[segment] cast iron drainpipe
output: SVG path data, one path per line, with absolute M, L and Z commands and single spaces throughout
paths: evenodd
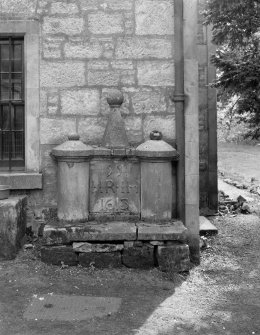
M 184 92 L 184 52 L 183 29 L 183 0 L 174 0 L 174 10 L 175 14 L 174 23 L 175 45 L 175 90 L 174 97 L 176 116 L 176 137 L 177 151 L 179 152 L 180 156 L 177 166 L 177 215 L 185 224 L 185 129 L 184 106 L 185 99 Z

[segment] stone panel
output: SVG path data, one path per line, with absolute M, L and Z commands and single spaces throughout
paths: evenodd
M 42 63 L 41 68 L 41 87 L 67 87 L 80 86 L 85 84 L 85 64 L 82 62 L 71 62 L 48 62 Z
M 140 85 L 157 86 L 174 86 L 174 64 L 173 62 L 153 61 L 140 61 L 137 65 L 138 75 L 137 73 L 138 80 L 138 84 Z
M 76 58 L 74 59 L 81 58 L 90 58 L 88 59 L 94 58 L 98 58 L 101 56 L 102 52 L 102 46 L 97 39 L 93 39 L 88 42 L 72 42 L 66 43 L 64 47 L 64 51 L 65 57 L 70 58 Z
M 174 33 L 174 14 L 173 1 L 169 0 L 158 1 L 150 0 L 137 0 L 135 8 L 136 22 L 136 31 L 137 35 L 148 35 L 152 34 L 159 35 L 169 35 Z
M 175 116 L 164 116 L 166 117 L 158 116 L 146 116 L 144 120 L 143 127 L 143 132 L 145 140 L 149 139 L 150 132 L 154 130 L 158 130 L 162 132 L 163 136 L 163 139 L 167 141 L 173 141 L 175 138 L 176 131 L 175 126 Z
M 138 162 L 127 162 L 123 160 L 112 160 L 92 161 L 90 167 L 90 213 L 96 213 L 102 215 L 120 214 L 131 215 L 139 215 L 140 211 L 140 167 Z
M 116 49 L 115 53 L 117 58 L 121 59 L 125 58 L 130 59 L 157 58 L 161 59 L 168 58 L 172 58 L 172 44 L 170 40 L 165 39 L 145 38 L 141 38 L 134 37 L 130 38 L 119 38 L 117 42 Z
M 76 35 L 82 33 L 84 29 L 84 22 L 83 18 L 70 17 L 68 18 L 63 18 L 45 17 L 43 23 L 43 33 L 46 34 L 57 34 Z
M 96 115 L 99 113 L 100 105 L 100 95 L 98 90 L 84 89 L 74 91 L 63 91 L 61 94 L 61 114 L 87 115 Z
M 123 18 L 122 14 L 118 13 L 110 13 L 99 12 L 95 13 L 90 13 L 88 17 L 88 27 L 91 33 L 96 34 L 111 34 L 122 33 L 124 30 L 124 25 Z
M 41 144 L 59 144 L 67 140 L 69 134 L 77 132 L 76 131 L 76 122 L 75 120 L 71 120 L 65 119 L 67 120 L 41 118 L 40 123 L 40 138 Z

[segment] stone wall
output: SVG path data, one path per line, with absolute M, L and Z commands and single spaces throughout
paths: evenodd
M 100 144 L 103 135 L 109 110 L 106 97 L 111 88 L 118 88 L 123 92 L 125 99 L 122 109 L 130 145 L 136 145 L 148 138 L 150 130 L 157 129 L 162 131 L 166 140 L 173 143 L 175 138 L 175 127 L 174 104 L 171 98 L 174 91 L 174 17 L 173 0 L 64 0 L 60 1 L 46 0 L 0 0 L 0 20 L 37 20 L 40 25 L 40 113 L 39 125 L 40 133 L 41 167 L 43 175 L 43 191 L 33 191 L 29 200 L 33 206 L 41 204 L 48 206 L 56 206 L 56 164 L 49 155 L 54 146 L 63 142 L 69 133 L 78 132 L 85 143 Z

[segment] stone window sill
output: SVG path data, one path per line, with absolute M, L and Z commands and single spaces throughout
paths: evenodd
M 38 173 L 15 172 L 11 173 L 12 172 L 8 173 L 0 173 L 0 184 L 5 185 L 9 185 L 11 190 L 25 190 L 38 189 L 42 189 L 42 174 Z

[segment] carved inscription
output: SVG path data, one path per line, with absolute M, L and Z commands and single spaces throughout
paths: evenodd
M 90 212 L 95 213 L 121 213 L 138 214 L 140 210 L 140 175 L 138 163 L 132 163 L 125 161 L 95 161 L 91 163 L 90 198 Z

